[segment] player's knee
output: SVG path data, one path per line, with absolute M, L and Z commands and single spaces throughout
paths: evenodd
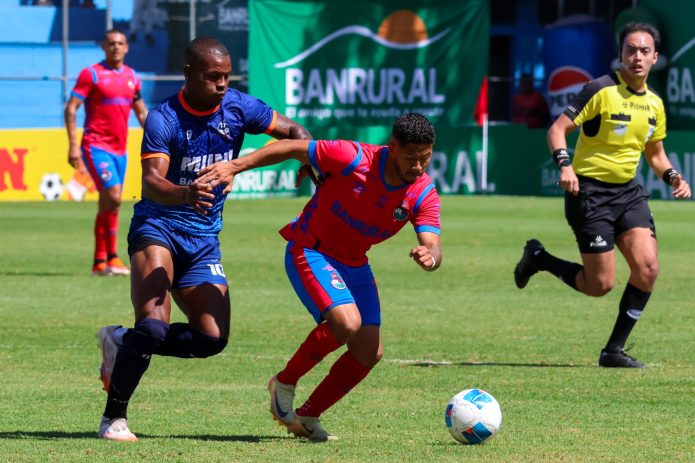
M 373 357 L 370 367 L 374 367 L 383 357 L 383 350 L 381 346 L 381 344 Z
M 614 281 L 611 279 L 605 278 L 607 279 L 598 279 L 592 282 L 586 289 L 585 293 L 590 296 L 596 297 L 600 297 L 605 295 L 609 293 L 613 289 L 614 285 Z
M 640 278 L 643 282 L 646 287 L 652 287 L 659 273 L 659 265 L 657 260 L 653 259 L 641 267 L 640 272 Z
M 359 330 L 361 324 L 356 321 L 349 320 L 331 327 L 331 330 L 336 340 L 342 345 L 347 343 Z
M 136 322 L 133 330 L 131 334 L 128 338 L 128 342 L 134 349 L 137 352 L 144 355 L 151 355 L 156 352 L 159 347 L 163 342 L 169 329 L 169 324 L 157 319 L 146 318 Z
M 228 343 L 228 339 L 219 338 L 206 335 L 206 334 L 194 331 L 192 334 L 193 336 L 193 344 L 192 355 L 196 358 L 205 358 L 216 355 L 223 351 Z

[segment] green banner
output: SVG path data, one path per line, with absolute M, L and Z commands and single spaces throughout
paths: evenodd
M 640 6 L 647 8 L 658 20 L 662 41 L 661 54 L 667 61 L 667 70 L 656 72 L 661 81 L 661 89 L 667 111 L 668 121 L 668 127 L 672 129 L 687 129 L 692 130 L 695 126 L 695 29 L 692 24 L 695 16 L 695 3 L 689 0 L 675 0 L 671 2 L 665 2 L 661 0 L 641 0 Z
M 300 163 L 292 159 L 279 164 L 255 169 L 241 173 L 235 176 L 229 198 L 234 199 L 266 198 L 271 197 L 293 197 L 299 194 L 308 194 L 308 184 L 299 189 L 295 188 L 296 174 Z M 264 135 L 246 136 L 240 156 L 244 156 L 249 154 L 265 145 L 274 141 L 271 137 Z
M 437 129 L 437 140 L 428 173 L 434 180 L 440 194 L 485 194 L 551 196 L 563 196 L 563 191 L 557 184 L 559 172 L 548 151 L 545 130 L 531 130 L 522 125 L 490 126 L 488 155 L 483 154 L 481 129 L 472 127 Z M 674 166 L 692 184 L 695 177 L 695 131 L 670 131 L 665 143 L 667 155 Z M 649 167 L 643 156 L 636 177 L 644 185 L 652 199 L 672 199 L 671 190 Z M 573 152 L 577 131 L 568 137 L 568 144 Z M 386 130 L 382 135 L 387 136 Z
M 250 0 L 249 75 L 250 92 L 283 113 L 308 127 L 315 135 L 324 136 L 323 130 L 332 127 L 379 126 L 390 125 L 395 117 L 405 112 L 416 111 L 429 116 L 437 127 L 464 125 L 471 122 L 480 85 L 488 66 L 489 19 L 488 2 L 484 0 L 464 0 L 453 2 L 446 0 L 386 0 L 378 2 L 359 0 L 325 0 L 303 1 L 279 0 Z

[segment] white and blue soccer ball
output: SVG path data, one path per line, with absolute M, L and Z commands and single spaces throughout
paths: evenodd
M 451 435 L 459 442 L 463 444 L 480 444 L 491 438 L 500 430 L 502 422 L 502 415 L 500 407 L 497 401 L 491 394 L 479 389 L 467 389 L 458 393 L 448 402 L 445 413 L 445 420 L 446 426 Z

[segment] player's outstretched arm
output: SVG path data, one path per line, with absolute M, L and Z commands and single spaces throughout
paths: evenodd
M 665 152 L 662 140 L 654 142 L 648 142 L 645 147 L 645 157 L 652 170 L 664 180 L 668 184 L 673 188 L 672 195 L 677 199 L 687 199 L 691 197 L 691 189 L 687 181 L 683 178 L 681 174 L 674 169 Z
M 430 232 L 418 232 L 417 237 L 420 245 L 411 249 L 409 255 L 420 267 L 427 271 L 433 271 L 440 267 L 442 263 L 442 256 L 440 236 L 438 234 Z
M 297 159 L 303 164 L 309 164 L 308 153 L 309 140 L 302 140 L 287 139 L 276 141 L 257 150 L 250 154 L 231 161 L 217 163 L 200 170 L 197 182 L 207 184 L 212 188 L 220 184 L 227 184 L 224 193 L 231 191 L 233 178 L 236 174 L 255 168 L 277 164 L 289 159 Z
M 212 201 L 215 195 L 211 193 L 212 189 L 209 185 L 196 182 L 186 186 L 182 186 L 176 185 L 168 180 L 165 176 L 169 165 L 169 158 L 155 157 L 142 160 L 142 182 L 143 196 L 151 200 L 164 205 L 174 205 L 191 204 L 196 211 L 204 215 L 207 213 L 206 209 L 212 208 Z

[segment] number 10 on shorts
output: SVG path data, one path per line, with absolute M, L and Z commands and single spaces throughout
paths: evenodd
M 225 273 L 224 272 L 222 264 L 207 264 L 210 269 L 212 275 L 226 277 Z

